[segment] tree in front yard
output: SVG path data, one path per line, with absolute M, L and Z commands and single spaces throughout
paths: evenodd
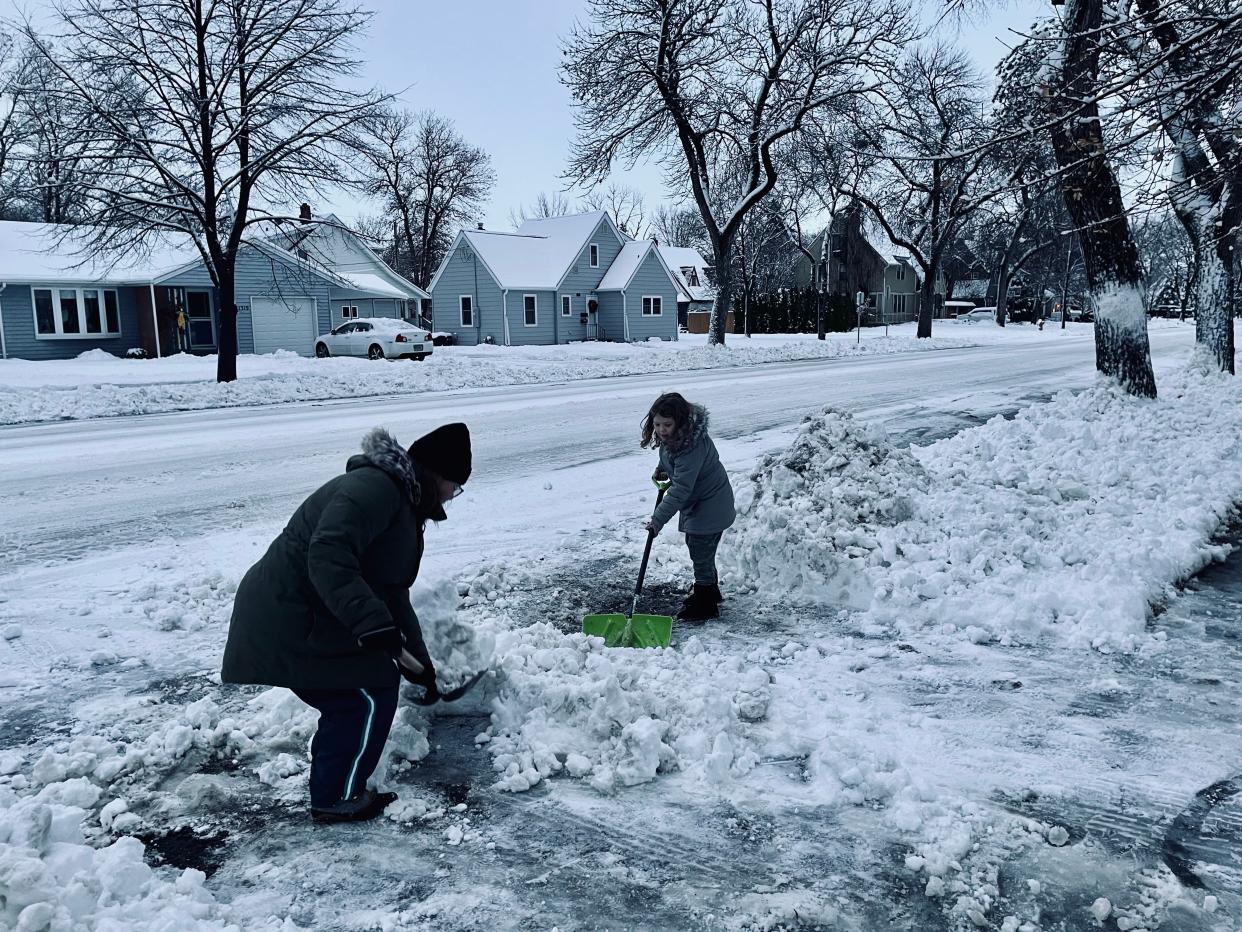
M 371 14 L 333 0 L 76 0 L 60 10 L 60 35 L 50 42 L 28 28 L 28 37 L 56 77 L 57 112 L 72 120 L 58 129 L 87 153 L 79 169 L 84 199 L 85 247 L 94 253 L 147 251 L 167 236 L 189 237 L 203 260 L 219 295 L 219 382 L 236 379 L 237 334 L 236 273 L 239 253 L 254 226 L 298 219 L 286 206 L 357 180 L 351 167 L 364 147 L 359 130 L 384 100 L 378 92 L 352 90 L 361 57 L 353 47 Z
M 822 125 L 845 119 L 857 99 L 873 95 L 880 83 L 879 76 L 912 31 L 908 6 L 891 0 L 588 0 L 588 18 L 563 41 L 562 79 L 574 96 L 578 137 L 567 173 L 576 184 L 602 184 L 617 161 L 658 160 L 676 189 L 689 191 L 707 229 L 718 286 L 708 340 L 722 344 L 735 286 L 735 249 L 741 226 L 777 183 L 782 152 L 806 132 L 812 117 Z
M 425 288 L 447 252 L 460 227 L 472 223 L 481 214 L 496 182 L 489 155 L 463 138 L 448 118 L 429 111 L 414 114 L 408 111 L 386 110 L 369 126 L 368 190 L 384 204 L 384 218 L 392 227 L 395 266 L 421 288 Z

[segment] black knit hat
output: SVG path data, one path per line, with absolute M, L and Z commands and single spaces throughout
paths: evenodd
M 465 423 L 457 422 L 441 426 L 416 440 L 410 447 L 408 453 L 415 462 L 450 481 L 463 486 L 471 474 L 472 461 L 469 431 Z

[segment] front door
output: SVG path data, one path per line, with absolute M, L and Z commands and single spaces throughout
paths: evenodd
M 186 297 L 190 352 L 205 352 L 215 350 L 217 344 L 215 323 L 210 292 L 204 291 L 186 291 Z

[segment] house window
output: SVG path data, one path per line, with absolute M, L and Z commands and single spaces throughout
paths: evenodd
M 341 305 L 340 309 L 342 319 L 346 320 L 353 319 L 358 317 L 358 307 L 353 305 Z
M 561 313 L 563 317 L 569 317 L 572 313 L 572 299 L 570 295 L 561 295 Z
M 896 276 L 897 280 L 904 280 L 905 276 L 905 267 L 903 263 L 898 263 L 896 271 Z
M 696 269 L 692 266 L 687 266 L 680 269 L 682 275 L 688 285 L 692 287 L 699 287 L 699 281 Z
M 892 309 L 895 314 L 904 314 L 906 310 L 906 294 L 896 294 L 892 296 Z
M 473 300 L 471 295 L 462 295 L 459 297 L 460 319 L 460 323 L 462 327 L 473 327 Z
M 537 295 L 531 294 L 527 294 L 523 296 L 524 314 L 524 325 L 530 327 L 537 326 Z
M 662 316 L 662 296 L 642 296 L 642 316 Z
M 63 288 L 51 289 L 35 288 L 32 292 L 36 334 L 38 338 L 88 339 L 94 337 L 120 336 L 119 306 L 117 292 L 109 289 L 87 288 Z
M 599 244 L 591 243 L 589 247 L 590 255 L 590 267 L 595 268 L 599 268 Z

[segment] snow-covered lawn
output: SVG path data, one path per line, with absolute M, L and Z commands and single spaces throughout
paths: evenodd
M 289 402 L 422 393 L 503 385 L 558 382 L 638 374 L 759 365 L 764 363 L 915 352 L 992 343 L 1091 339 L 1091 325 L 1072 324 L 1064 331 L 1050 327 L 1039 333 L 1033 326 L 937 321 L 932 339 L 915 340 L 913 323 L 885 329 L 869 327 L 860 334 L 829 334 L 823 342 L 810 335 L 730 336 L 725 347 L 709 347 L 703 335 L 682 335 L 678 342 L 651 341 L 643 344 L 583 343 L 554 347 L 439 347 L 427 361 L 305 358 L 289 352 L 238 358 L 239 381 L 225 386 L 214 383 L 216 359 L 185 354 L 153 360 L 121 359 L 97 349 L 75 359 L 38 362 L 12 359 L 0 361 L 0 424 L 22 423 Z M 1176 326 L 1176 322 L 1158 321 L 1153 326 Z
M 1118 789 L 1159 837 L 1198 789 L 1235 773 L 1242 718 L 1210 685 L 1242 676 L 1242 656 L 1155 616 L 1186 576 L 1226 553 L 1212 541 L 1242 497 L 1242 385 L 1232 378 L 1179 371 L 1162 375 L 1158 401 L 1129 399 L 1107 385 L 1067 394 L 916 450 L 895 443 L 878 427 L 832 409 L 810 415 L 795 439 L 734 478 L 742 515 L 722 547 L 725 619 L 677 637 L 669 651 L 608 650 L 573 630 L 584 608 L 606 610 L 623 597 L 641 537 L 637 514 L 616 514 L 609 528 L 575 536 L 547 527 L 544 553 L 502 552 L 415 591 L 416 607 L 445 680 L 488 666 L 483 685 L 450 716 L 402 707 L 381 777 L 402 794 L 387 823 L 329 835 L 301 824 L 312 713 L 283 690 L 223 690 L 212 684 L 236 579 L 273 529 L 257 526 L 126 557 L 97 579 L 43 569 L 0 609 L 6 725 L 45 705 L 73 718 L 66 730 L 0 743 L 0 919 L 18 928 L 185 929 L 332 927 L 387 930 L 496 928 L 915 929 L 1156 929 L 1234 930 L 1242 890 L 1236 865 L 1213 868 L 1209 893 L 1182 886 L 1146 848 L 1114 850 L 1101 825 L 1074 814 L 1074 803 Z M 200 837 L 232 831 L 228 860 L 209 881 L 198 870 L 151 869 L 134 834 L 158 835 L 173 825 Z M 650 611 L 665 607 L 689 568 L 681 541 L 666 533 L 653 552 Z M 444 760 L 472 762 L 473 791 L 459 801 Z M 640 899 L 648 913 L 628 927 L 610 922 Z M 665 850 L 644 854 L 635 834 L 644 824 Z M 535 498 L 512 502 L 540 520 Z

